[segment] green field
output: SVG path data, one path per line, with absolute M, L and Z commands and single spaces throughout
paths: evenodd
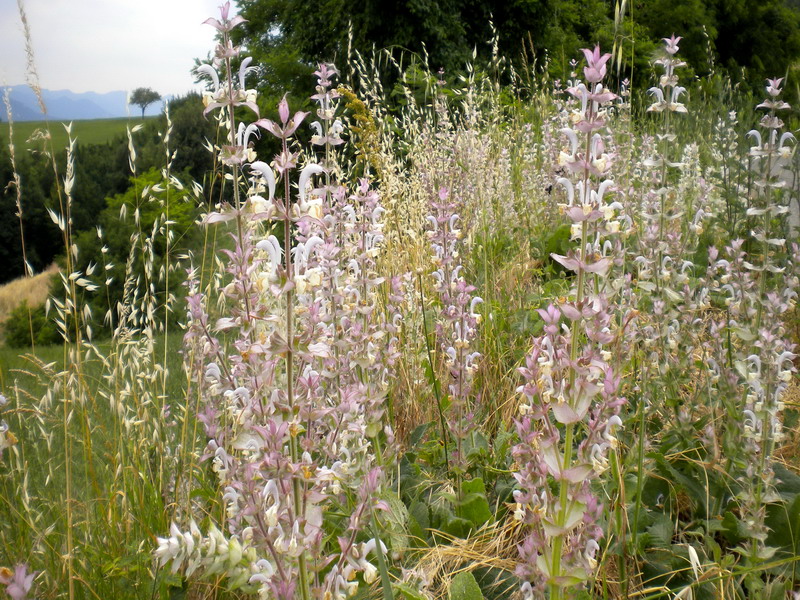
M 79 144 L 99 144 L 107 142 L 116 137 L 125 135 L 127 125 L 132 127 L 142 122 L 141 118 L 135 116 L 130 118 L 98 119 L 73 121 L 72 128 L 72 135 L 77 138 Z M 49 128 L 56 149 L 65 147 L 68 142 L 68 138 L 64 124 L 56 120 L 47 122 L 43 121 L 15 122 L 13 126 L 13 143 L 18 148 L 26 147 L 27 141 L 37 129 L 43 131 Z M 8 123 L 3 123 L 1 131 L 4 138 L 8 139 Z M 160 117 L 146 117 L 147 120 Z

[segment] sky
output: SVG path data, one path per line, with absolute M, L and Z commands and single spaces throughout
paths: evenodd
M 190 73 L 194 58 L 204 58 L 213 50 L 215 29 L 201 23 L 210 16 L 218 17 L 221 0 L 22 0 L 29 25 L 40 86 L 45 89 L 103 93 L 120 90 L 129 91 L 138 87 L 150 87 L 162 95 L 174 94 L 179 95 L 197 88 Z M 0 85 L 18 85 L 26 82 L 26 65 L 25 42 L 16 0 L 0 0 Z

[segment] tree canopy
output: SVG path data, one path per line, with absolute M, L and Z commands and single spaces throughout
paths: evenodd
M 615 11 L 620 3 L 603 0 L 393 0 L 331 0 L 314 4 L 298 0 L 239 0 L 242 15 L 248 22 L 233 32 L 236 38 L 265 70 L 262 83 L 268 90 L 293 89 L 318 61 L 334 61 L 343 68 L 349 47 L 369 56 L 373 48 L 404 49 L 421 55 L 427 53 L 430 70 L 461 71 L 476 50 L 479 62 L 491 56 L 491 41 L 495 33 L 500 54 L 515 61 L 525 54 L 529 61 L 535 56 L 541 65 L 547 55 L 553 77 L 564 77 L 569 71 L 569 60 L 577 56 L 579 48 L 599 43 L 609 50 L 616 39 L 625 49 L 623 65 L 628 69 L 648 66 L 659 39 L 675 34 L 683 37 L 682 54 L 697 75 L 708 73 L 713 65 L 739 80 L 744 76 L 756 87 L 767 77 L 781 76 L 800 56 L 800 21 L 797 3 L 784 0 L 644 0 L 628 3 L 622 24 L 615 28 Z

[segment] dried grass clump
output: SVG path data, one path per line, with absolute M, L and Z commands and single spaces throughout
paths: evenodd
M 796 380 L 784 393 L 783 401 L 788 409 L 794 414 L 795 418 L 794 424 L 790 426 L 784 421 L 786 437 L 784 444 L 776 450 L 775 456 L 776 460 L 786 468 L 796 473 L 800 474 L 800 417 L 796 416 L 800 411 L 800 384 Z M 787 411 L 786 417 L 789 417 L 789 411 Z
M 520 523 L 512 518 L 486 526 L 467 539 L 452 538 L 441 532 L 437 534 L 447 538 L 450 542 L 424 549 L 415 571 L 430 583 L 428 588 L 429 596 L 435 600 L 448 598 L 451 579 L 460 572 L 469 572 L 484 568 L 496 569 L 509 574 L 513 574 L 518 562 L 517 544 L 522 541 L 523 533 Z M 504 597 L 515 598 L 519 597 L 518 585 L 499 580 L 494 584 L 510 589 L 502 590 Z

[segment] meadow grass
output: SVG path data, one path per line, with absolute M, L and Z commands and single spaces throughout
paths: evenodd
M 52 364 L 55 371 L 63 371 L 67 362 L 64 346 L 59 345 L 37 346 L 34 351 L 0 345 L 0 392 L 8 396 L 12 394 L 15 386 L 25 389 L 30 397 L 35 398 L 44 393 L 47 384 L 39 364 Z M 165 336 L 161 335 L 155 337 L 154 351 L 160 356 L 168 356 L 168 367 L 174 374 L 180 374 L 182 367 L 182 333 L 178 331 Z M 82 363 L 87 380 L 95 383 L 89 389 L 95 394 L 102 378 L 102 362 L 97 360 L 89 360 Z M 184 394 L 183 381 L 177 376 L 169 379 L 168 393 L 171 398 L 181 398 Z M 112 346 L 112 340 L 106 339 L 97 343 L 98 350 L 104 354 L 108 354 Z
M 76 139 L 79 145 L 103 144 L 111 141 L 116 138 L 124 138 L 127 127 L 132 127 L 143 122 L 140 117 L 133 116 L 120 118 L 79 120 L 73 121 L 72 137 Z M 14 135 L 13 144 L 19 148 L 27 147 L 27 141 L 36 130 L 49 130 L 52 136 L 53 148 L 62 149 L 68 145 L 68 138 L 65 128 L 57 121 L 23 121 L 13 123 Z M 4 138 L 8 140 L 8 124 L 3 122 L 0 132 Z M 160 119 L 160 116 L 148 117 L 144 120 Z
M 28 353 L 0 347 L 0 391 L 16 406 L 12 414 L 6 414 L 19 440 L 9 457 L 25 475 L 22 487 L 5 476 L 0 483 L 0 511 L 7 526 L 0 531 L 0 554 L 6 557 L 18 555 L 21 548 L 28 547 L 29 557 L 57 573 L 64 567 L 52 562 L 53 553 L 62 553 L 69 534 L 75 535 L 74 565 L 85 583 L 78 586 L 75 598 L 143 598 L 155 593 L 146 562 L 139 558 L 167 522 L 168 511 L 158 474 L 161 469 L 157 439 L 140 446 L 131 443 L 144 425 L 141 419 L 149 410 L 141 405 L 138 419 L 127 419 L 114 407 L 116 381 L 108 379 L 109 366 L 126 351 L 111 340 L 104 340 L 85 356 L 78 367 L 70 358 L 68 345 L 45 346 Z M 186 397 L 186 380 L 182 377 L 181 332 L 156 337 L 150 353 L 165 359 L 171 374 L 159 394 L 176 402 Z M 69 394 L 51 396 L 60 379 L 66 387 L 81 388 L 80 401 L 72 403 Z M 157 400 L 145 398 L 141 391 L 130 394 L 134 403 L 150 404 Z M 69 403 L 69 427 L 63 427 L 62 411 Z M 103 542 L 86 544 L 91 538 Z

